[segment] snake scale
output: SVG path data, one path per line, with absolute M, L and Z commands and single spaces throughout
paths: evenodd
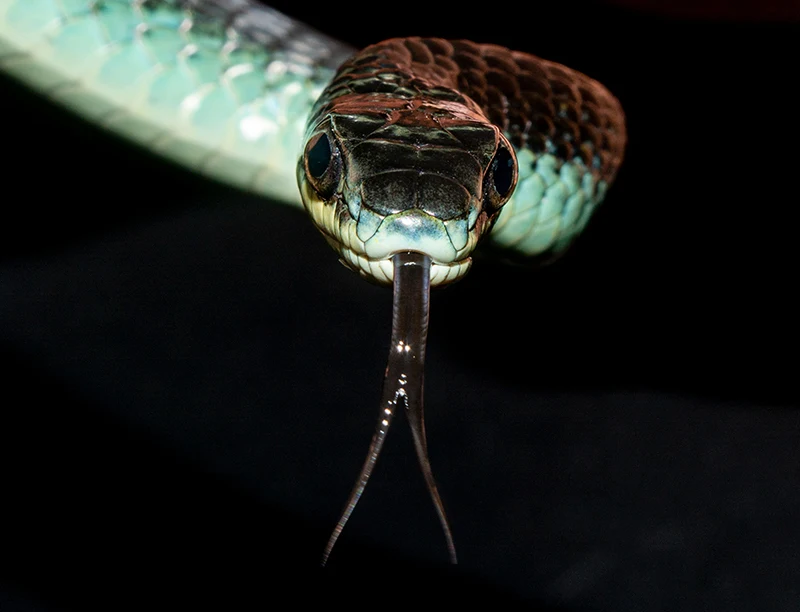
M 617 175 L 626 144 L 625 118 L 618 100 L 600 83 L 562 65 L 496 45 L 431 38 L 397 38 L 357 51 L 253 0 L 0 0 L 0 68 L 30 87 L 100 125 L 207 176 L 290 204 L 301 204 L 345 265 L 373 282 L 394 285 L 392 336 L 378 422 L 362 471 L 324 554 L 324 564 L 366 485 L 398 405 L 408 415 L 418 459 L 444 530 L 451 561 L 456 562 L 455 545 L 428 459 L 422 406 L 423 376 L 430 287 L 456 281 L 468 273 L 476 247 L 522 262 L 547 262 L 561 255 L 581 232 Z

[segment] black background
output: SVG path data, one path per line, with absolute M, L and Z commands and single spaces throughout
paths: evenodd
M 358 46 L 393 36 L 417 34 L 495 42 L 565 63 L 602 81 L 620 98 L 627 113 L 630 144 L 621 174 L 585 236 L 562 262 L 543 270 L 528 270 L 479 261 L 465 281 L 433 293 L 426 403 L 431 459 L 451 518 L 461 563 L 452 569 L 401 418 L 395 426 L 373 480 L 324 571 L 319 556 L 363 459 L 373 428 L 389 333 L 391 292 L 367 284 L 343 268 L 301 212 L 221 187 L 125 145 L 3 80 L 4 213 L 0 225 L 0 347 L 4 355 L 0 401 L 2 610 L 117 609 L 218 603 L 228 609 L 248 609 L 290 599 L 295 604 L 349 602 L 354 605 L 425 601 L 566 610 L 797 610 L 800 600 L 798 322 L 796 231 L 798 218 L 797 23 L 697 20 L 584 3 L 497 3 L 474 10 L 438 2 L 419 7 L 403 4 L 302 7 L 287 2 L 279 7 Z

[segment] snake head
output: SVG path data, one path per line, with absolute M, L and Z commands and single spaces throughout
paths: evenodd
M 490 123 L 469 118 L 446 116 L 425 107 L 400 111 L 330 113 L 309 130 L 303 154 L 298 166 L 298 180 L 305 208 L 345 265 L 371 280 L 384 284 L 392 283 L 392 254 L 411 251 L 425 254 L 432 259 L 431 285 L 444 284 L 460 279 L 470 268 L 472 251 L 491 227 L 501 208 L 512 194 L 517 178 L 517 163 L 513 148 L 499 129 Z

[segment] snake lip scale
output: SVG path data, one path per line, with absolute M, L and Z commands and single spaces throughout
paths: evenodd
M 371 282 L 391 285 L 393 277 L 393 265 L 390 257 L 385 255 L 373 258 L 369 256 L 364 242 L 358 236 L 358 218 L 353 218 L 347 206 L 341 203 L 326 206 L 324 202 L 316 197 L 307 185 L 301 184 L 300 188 L 305 191 L 304 200 L 307 211 L 319 228 L 325 238 L 333 248 L 339 252 L 341 263 Z M 431 285 L 446 284 L 464 276 L 472 266 L 472 258 L 467 257 L 449 262 L 434 260 L 431 266 Z M 445 224 L 437 221 L 437 225 L 441 225 L 441 232 L 447 232 Z M 348 217 L 349 223 L 341 222 L 340 217 Z M 373 237 L 377 231 L 377 227 L 372 232 Z M 385 222 L 382 218 L 378 224 Z

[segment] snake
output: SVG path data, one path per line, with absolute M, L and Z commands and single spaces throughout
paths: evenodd
M 429 460 L 423 410 L 423 383 L 431 288 L 462 280 L 479 254 L 529 266 L 556 261 L 581 234 L 618 174 L 627 140 L 624 112 L 617 98 L 600 82 L 558 63 L 493 44 L 425 37 L 394 38 L 358 50 L 255 0 L 0 0 L 0 70 L 29 88 L 99 126 L 206 177 L 303 209 L 345 266 L 372 282 L 393 287 L 392 328 L 378 420 L 363 466 L 323 552 L 325 566 L 372 473 L 394 416 L 402 410 L 410 425 L 416 456 L 443 530 L 450 562 L 457 563 L 454 538 Z

